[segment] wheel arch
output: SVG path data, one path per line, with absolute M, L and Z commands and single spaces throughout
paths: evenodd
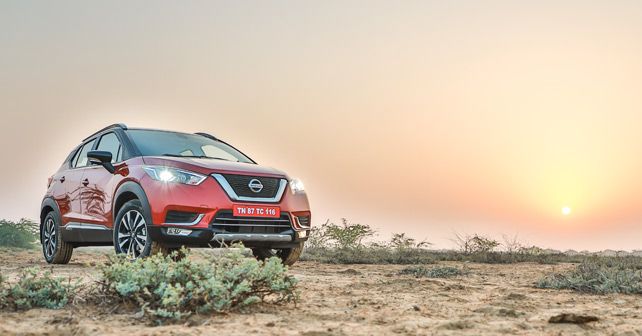
M 60 225 L 62 225 L 60 214 L 60 209 L 57 203 L 53 198 L 49 197 L 43 199 L 41 206 L 39 226 L 39 232 L 42 232 L 42 228 L 46 217 L 52 211 L 57 215 Z M 39 234 L 39 239 L 42 244 L 42 234 Z
M 132 181 L 128 181 L 121 184 L 114 195 L 114 199 L 112 213 L 113 221 L 115 226 L 115 221 L 119 211 L 126 202 L 136 199 L 140 201 L 145 211 L 145 215 L 149 218 L 145 218 L 146 222 L 150 224 L 152 223 L 151 208 L 148 199 L 144 190 L 141 185 Z

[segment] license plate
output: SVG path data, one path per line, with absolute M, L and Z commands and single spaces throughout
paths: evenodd
M 260 217 L 279 218 L 281 214 L 280 207 L 274 206 L 235 205 L 233 207 L 233 216 L 238 217 Z

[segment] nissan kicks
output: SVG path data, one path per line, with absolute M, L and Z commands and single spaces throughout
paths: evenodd
M 155 253 L 167 254 L 182 247 L 222 247 L 238 241 L 251 249 L 259 260 L 278 255 L 284 264 L 291 265 L 298 260 L 310 230 L 311 214 L 307 197 L 302 183 L 278 170 L 260 165 L 228 143 L 206 133 L 191 134 L 149 129 L 131 128 L 116 123 L 89 136 L 70 153 L 60 168 L 48 181 L 48 188 L 41 205 L 40 222 L 40 235 L 44 257 L 48 263 L 62 264 L 69 263 L 74 247 L 112 245 L 117 253 L 139 258 Z

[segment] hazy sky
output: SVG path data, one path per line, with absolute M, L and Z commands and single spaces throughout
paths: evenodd
M 527 243 L 562 249 L 642 249 L 642 4 L 638 1 L 355 1 L 255 1 L 203 2 L 153 1 L 89 2 L 4 0 L 0 4 L 0 140 L 2 147 L 0 197 L 0 218 L 37 217 L 46 182 L 72 148 L 84 137 L 107 124 L 122 122 L 132 126 L 211 132 L 235 145 L 262 164 L 278 167 L 305 181 L 313 209 L 314 224 L 343 217 L 378 228 L 381 239 L 388 239 L 391 232 L 403 232 L 448 248 L 453 232 L 517 235 Z M 571 216 L 561 216 L 562 206 L 572 207 Z

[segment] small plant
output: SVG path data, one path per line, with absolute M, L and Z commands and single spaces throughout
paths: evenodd
M 305 248 L 308 250 L 312 249 L 313 250 L 326 249 L 330 248 L 330 244 L 329 240 L 327 236 L 327 228 L 329 224 L 329 220 L 320 226 L 316 226 L 312 227 L 309 233 L 308 240 L 306 241 Z
M 465 275 L 468 274 L 468 270 L 454 267 L 446 266 L 442 266 L 430 268 L 427 268 L 423 266 L 413 266 L 402 269 L 399 274 L 406 275 L 412 275 L 416 277 L 441 278 L 447 278 Z
M 405 249 L 422 248 L 430 245 L 430 243 L 426 241 L 417 242 L 416 239 L 409 237 L 404 233 L 393 233 L 390 243 L 390 247 L 398 249 Z
M 102 270 L 104 280 L 102 291 L 109 296 L 114 296 L 139 307 L 143 312 L 161 320 L 169 319 L 178 320 L 194 313 L 222 312 L 260 302 L 285 302 L 294 301 L 297 297 L 295 290 L 296 279 L 286 274 L 287 269 L 278 258 L 271 258 L 264 262 L 244 257 L 241 252 L 234 252 L 219 258 L 210 257 L 204 262 L 197 262 L 190 259 L 187 251 L 182 251 L 186 256 L 178 261 L 174 261 L 172 256 L 155 255 L 147 258 L 130 261 L 121 257 L 114 258 Z
M 642 263 L 636 259 L 599 259 L 595 258 L 584 262 L 579 265 L 572 271 L 563 274 L 557 273 L 548 275 L 537 282 L 536 287 L 540 288 L 557 289 L 569 289 L 581 292 L 599 294 L 614 293 L 637 294 L 642 294 Z
M 58 309 L 63 307 L 70 301 L 77 286 L 66 283 L 62 280 L 54 277 L 50 271 L 42 272 L 35 268 L 30 268 L 25 270 L 21 273 L 17 282 L 13 284 L 8 284 L 0 278 L 0 306 L 12 308 L 16 310 L 21 310 L 35 308 L 41 308 Z
M 5 220 L 0 220 L 0 247 L 29 248 L 33 248 L 38 239 L 39 229 L 39 225 L 31 220 L 26 219 L 22 219 L 17 222 Z
M 323 235 L 324 236 L 331 241 L 335 243 L 336 247 L 341 248 L 355 248 L 363 246 L 363 240 L 372 237 L 376 232 L 367 225 L 350 223 L 347 219 L 343 218 L 341 226 L 336 224 L 327 222 L 325 225 L 325 231 Z
M 487 253 L 491 252 L 501 244 L 493 239 L 476 234 L 472 235 L 463 235 L 455 234 L 455 239 L 453 240 L 459 247 L 461 251 L 465 254 L 474 254 Z

